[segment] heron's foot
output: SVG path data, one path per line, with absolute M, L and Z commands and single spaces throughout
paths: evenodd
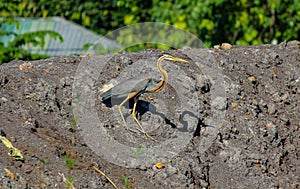
M 139 127 L 136 127 L 137 130 L 145 135 L 146 137 L 151 139 L 155 141 L 155 139 L 148 134 L 144 129 L 136 118 L 135 114 L 133 117 L 136 122 L 138 126 Z M 133 133 L 137 133 L 137 131 L 129 128 L 127 125 L 126 120 L 125 122 L 125 118 L 123 121 L 124 121 L 124 125 L 126 130 L 131 132 Z
M 151 139 L 152 140 L 157 141 L 152 137 L 145 131 L 141 131 L 146 137 Z
M 137 131 L 129 128 L 126 124 L 125 126 L 125 129 L 128 131 L 133 133 L 137 133 Z
M 155 141 L 155 139 L 148 134 L 141 125 L 136 118 L 136 122 L 139 127 L 137 127 L 137 131 L 138 130 L 142 133 L 147 137 Z
M 137 130 L 136 130 L 131 129 L 126 126 L 125 125 L 125 129 L 130 132 L 134 133 L 138 133 L 137 132 L 138 129 L 139 132 L 143 133 L 146 137 L 152 139 L 150 140 L 157 141 L 152 137 L 145 131 L 138 128 L 137 129 Z
M 150 139 L 155 141 L 155 139 L 148 134 L 143 128 L 143 126 L 142 128 L 139 124 L 139 128 L 137 127 L 136 129 L 140 132 L 144 134 L 147 138 L 151 138 Z M 133 130 L 128 128 L 128 130 L 137 133 Z

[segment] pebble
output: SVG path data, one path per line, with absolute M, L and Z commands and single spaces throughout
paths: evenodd
M 175 174 L 178 173 L 178 169 L 176 167 L 169 165 L 167 167 L 167 171 L 169 175 Z
M 275 104 L 274 103 L 270 103 L 269 105 L 268 103 L 268 112 L 270 115 L 275 114 L 276 110 Z
M 274 86 L 270 85 L 266 85 L 265 88 L 266 92 L 272 95 L 278 92 L 276 88 Z
M 121 56 L 120 58 L 123 64 L 127 65 L 131 65 L 133 62 L 131 59 L 126 56 Z
M 29 174 L 33 171 L 33 167 L 29 165 L 25 165 L 21 168 L 23 169 L 25 173 Z
M 281 122 L 282 120 L 286 125 L 289 121 L 289 117 L 288 119 L 287 116 L 284 114 L 283 113 L 280 117 Z
M 236 102 L 232 102 L 231 105 L 232 108 L 234 108 L 238 107 L 238 103 Z
M 218 110 L 221 110 L 222 111 L 226 109 L 227 105 L 226 99 L 222 97 L 216 97 L 216 98 L 212 100 L 211 105 L 212 107 Z
M 3 97 L 1 97 L 1 101 L 3 102 L 7 102 L 9 100 L 7 98 Z
M 198 85 L 201 91 L 201 93 L 206 93 L 210 91 L 211 84 L 209 80 L 206 76 L 202 75 L 199 74 L 196 78 L 197 85 Z
M 268 122 L 266 126 L 268 130 L 271 130 L 272 132 L 273 138 L 277 136 L 276 135 L 278 134 L 278 131 L 276 125 L 272 122 Z

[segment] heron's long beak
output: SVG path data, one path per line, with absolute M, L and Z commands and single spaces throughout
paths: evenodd
M 172 57 L 172 60 L 175 61 L 186 63 L 190 63 L 189 62 L 183 59 L 178 58 L 174 57 Z

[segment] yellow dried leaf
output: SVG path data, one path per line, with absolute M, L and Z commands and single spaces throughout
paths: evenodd
M 21 71 L 28 72 L 27 67 L 26 66 L 22 64 L 22 65 L 19 66 L 19 68 Z
M 257 79 L 253 76 L 251 76 L 247 79 L 251 82 L 257 81 L 255 80 Z
M 4 169 L 6 173 L 7 173 L 11 180 L 14 180 L 15 176 L 14 175 L 9 169 L 5 168 Z
M 8 155 L 11 156 L 15 157 L 16 160 L 22 160 L 24 159 L 22 154 L 21 153 L 19 149 L 15 148 L 12 144 L 6 137 L 2 136 L 0 136 L 0 140 L 6 147 L 10 149 L 10 153 L 9 151 Z
M 276 78 L 279 76 L 277 74 L 274 70 L 274 68 L 273 71 L 273 77 Z
M 165 165 L 161 162 L 157 162 L 159 163 L 155 163 L 157 164 L 155 165 L 157 169 L 161 169 L 165 167 Z
M 150 96 L 149 96 L 146 98 L 150 101 L 153 101 L 155 99 L 153 98 Z

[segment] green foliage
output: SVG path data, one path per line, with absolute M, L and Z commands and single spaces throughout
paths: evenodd
M 114 0 L 114 1 L 109 0 L 95 1 L 90 0 L 84 1 L 80 1 L 76 0 L 70 1 L 52 0 L 54 1 L 42 0 L 24 0 L 17 5 L 22 8 L 17 16 L 28 17 L 39 17 L 60 16 L 73 21 L 84 26 L 93 30 L 103 35 L 105 35 L 107 32 L 120 27 L 124 25 L 139 22 L 144 22 L 150 15 L 148 10 L 151 6 L 151 1 L 144 1 L 140 0 L 136 1 Z
M 20 24 L 12 17 L 18 16 L 21 12 L 23 6 L 21 1 L 15 1 L 19 3 L 19 4 L 9 2 L 4 2 L 0 1 L 0 15 L 2 18 L 0 21 L 0 64 L 16 59 L 28 60 L 32 60 L 41 59 L 50 57 L 46 55 L 38 54 L 31 53 L 23 48 L 26 45 L 37 47 L 36 46 L 44 47 L 45 43 L 45 38 L 48 36 L 54 39 L 59 39 L 62 43 L 63 39 L 62 36 L 56 32 L 47 30 L 43 31 L 30 32 L 26 33 L 20 34 L 6 30 L 7 27 L 15 27 L 19 30 Z M 6 45 L 3 40 L 3 39 L 9 39 Z
M 8 62 L 15 59 L 29 60 L 33 60 L 46 58 L 49 56 L 40 54 L 34 54 L 29 52 L 23 48 L 26 45 L 39 46 L 43 47 L 45 43 L 45 39 L 48 35 L 52 38 L 57 39 L 57 37 L 60 41 L 64 41 L 61 35 L 56 32 L 52 31 L 42 31 L 30 32 L 22 34 L 18 34 L 13 32 L 9 32 L 0 30 L 0 38 L 3 37 L 8 37 L 12 36 L 13 39 L 8 42 L 8 44 L 4 44 L 1 40 L 0 43 L 0 65 L 3 63 Z M 2 28 L 4 21 L 0 24 L 0 28 Z
M 239 1 L 227 0 L 176 0 L 168 1 L 154 0 L 150 1 L 138 0 L 133 1 L 117 0 L 104 0 L 95 2 L 91 0 L 81 1 L 76 0 L 70 1 L 52 0 L 54 1 L 40 0 L 32 0 L 14 1 L 14 3 L 8 3 L 0 0 L 0 17 L 10 17 L 14 16 L 23 17 L 38 17 L 61 16 L 93 30 L 99 34 L 104 35 L 113 30 L 121 28 L 123 26 L 143 22 L 160 22 L 173 25 L 194 34 L 208 46 L 225 42 L 240 45 L 253 45 L 265 43 L 278 43 L 284 41 L 299 39 L 300 31 L 300 0 L 295 0 L 291 1 L 285 0 L 259 0 L 249 1 L 243 0 Z M 172 48 L 159 44 L 154 44 L 148 41 L 145 45 L 141 43 L 127 49 L 129 51 L 133 51 L 143 48 Z M 117 39 L 119 43 L 132 44 L 133 38 L 129 37 L 127 33 L 121 33 Z M 173 35 L 169 39 L 181 44 L 180 37 Z M 155 37 L 155 33 L 144 33 L 148 38 Z M 84 46 L 87 49 L 89 45 Z
M 117 29 L 125 25 L 134 24 L 140 22 L 160 22 L 167 23 L 188 31 L 196 35 L 209 46 L 225 42 L 229 42 L 233 44 L 244 45 L 277 42 L 288 40 L 298 39 L 300 28 L 300 0 L 289 1 L 287 0 L 267 0 L 263 1 L 259 0 L 249 1 L 243 0 L 239 1 L 227 0 L 182 0 L 164 1 L 158 0 L 148 1 L 138 0 L 134 1 L 116 0 L 105 0 L 96 2 L 89 0 L 83 2 L 79 1 L 62 1 L 56 0 L 52 1 L 42 0 L 24 0 L 18 4 L 20 11 L 12 11 L 19 16 L 41 17 L 52 16 L 61 16 L 85 26 L 103 35 L 110 31 Z M 14 9 L 13 5 L 6 7 L 7 11 Z M 140 46 L 147 47 L 149 44 Z M 174 37 L 175 40 L 179 39 Z
M 197 34 L 199 38 L 205 41 L 208 46 L 224 42 L 229 42 L 233 44 L 244 45 L 252 45 L 264 43 L 270 43 L 274 41 L 280 42 L 286 40 L 298 39 L 300 28 L 299 22 L 300 18 L 300 1 L 272 0 L 261 1 L 259 0 L 251 1 L 241 0 L 243 1 L 221 0 L 202 1 L 190 0 L 175 0 L 175 2 L 163 2 L 158 0 L 154 0 L 153 3 L 153 13 L 152 20 L 169 23 L 191 32 Z

